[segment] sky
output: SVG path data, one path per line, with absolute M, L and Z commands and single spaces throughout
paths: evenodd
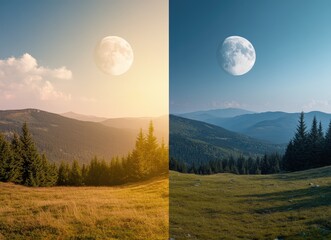
M 221 0 L 170 0 L 169 10 L 170 14 L 169 20 L 170 34 L 169 40 L 170 64 L 170 100 L 170 113 L 177 113 L 220 108 L 241 108 L 258 112 L 267 111 L 280 111 L 293 112 L 318 110 L 331 113 L 331 1 L 327 0 L 312 1 L 308 0 Z M 240 36 L 249 40 L 255 48 L 256 54 L 256 62 L 250 72 L 240 76 L 232 76 L 222 69 L 218 64 L 216 57 L 216 52 L 219 44 L 223 42 L 228 36 Z
M 169 100 L 168 38 L 169 34 L 168 11 L 168 2 L 163 0 L 100 0 L 96 1 L 84 0 L 64 0 L 50 1 L 36 0 L 32 1 L 16 0 L 3 0 L 0 5 L 0 110 L 12 109 L 35 108 L 57 113 L 72 111 L 81 114 L 108 117 L 150 117 L 168 114 Z M 119 36 L 125 39 L 132 47 L 134 56 L 133 64 L 127 72 L 119 76 L 108 75 L 99 70 L 94 61 L 94 51 L 100 40 L 107 36 Z

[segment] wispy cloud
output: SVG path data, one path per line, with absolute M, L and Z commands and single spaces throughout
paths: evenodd
M 5 59 L 0 59 L 0 98 L 7 100 L 14 99 L 18 99 L 25 101 L 36 98 L 43 101 L 52 100 L 63 100 L 67 101 L 71 99 L 71 95 L 56 89 L 52 83 L 52 80 L 61 79 L 67 80 L 72 78 L 72 72 L 65 67 L 55 68 L 54 69 L 38 65 L 37 60 L 29 54 L 27 53 L 18 58 L 12 57 Z
M 242 104 L 236 101 L 212 101 L 211 103 L 211 107 L 214 108 L 243 108 L 247 106 L 244 104 Z
M 331 109 L 331 105 L 329 101 L 325 100 L 319 100 L 313 99 L 308 102 L 308 103 L 303 106 L 303 111 L 312 111 L 316 110 L 330 112 Z

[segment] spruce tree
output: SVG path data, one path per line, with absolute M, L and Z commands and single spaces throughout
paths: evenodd
M 293 140 L 293 144 L 292 148 L 293 152 L 292 154 L 296 157 L 290 160 L 293 162 L 287 165 L 291 166 L 290 171 L 294 171 L 307 169 L 309 165 L 309 156 L 308 139 L 307 128 L 304 119 L 304 114 L 305 113 L 301 112 L 296 132 Z
M 324 166 L 326 166 L 331 165 L 331 120 L 329 123 L 328 129 L 326 133 L 325 138 L 323 152 L 323 160 L 321 165 Z
M 21 146 L 22 168 L 23 168 L 22 175 L 22 182 L 24 185 L 31 186 L 40 186 L 42 181 L 42 161 L 40 155 L 39 155 L 31 134 L 28 128 L 27 123 L 24 123 L 22 129 L 22 134 L 20 137 Z
M 162 173 L 168 173 L 168 167 L 169 157 L 169 153 L 168 149 L 165 144 L 164 141 L 164 139 L 162 139 L 161 145 L 158 149 L 158 151 L 157 156 L 155 160 L 157 164 L 155 171 L 155 174 Z
M 82 184 L 82 172 L 77 160 L 74 160 L 71 166 L 71 168 L 69 176 L 69 185 L 74 186 L 81 186 Z
M 41 159 L 41 170 L 42 168 L 40 182 L 39 186 L 52 186 L 56 184 L 58 176 L 58 173 L 56 165 L 53 163 L 52 165 L 47 159 L 45 154 L 42 154 Z
M 159 162 L 157 158 L 157 153 L 158 143 L 156 138 L 154 135 L 154 128 L 153 123 L 151 120 L 150 122 L 146 139 L 145 150 L 145 158 L 147 170 L 147 175 L 152 175 L 153 173 L 158 171 Z
M 314 116 L 311 128 L 308 136 L 307 153 L 307 160 L 305 168 L 306 169 L 319 166 L 318 165 L 318 163 L 321 156 L 320 146 L 320 135 L 317 124 L 317 120 L 315 116 Z
M 82 166 L 82 171 L 81 169 L 82 175 L 82 185 L 86 185 L 86 180 L 88 172 L 88 168 L 84 163 Z
M 140 129 L 140 131 L 136 140 L 135 147 L 135 148 L 130 155 L 129 153 L 128 159 L 130 168 L 129 176 L 130 180 L 135 181 L 145 178 L 148 174 L 148 164 L 146 160 L 146 151 L 145 138 L 143 134 L 142 129 Z
M 267 154 L 264 154 L 264 155 L 261 161 L 261 174 L 269 174 L 270 172 L 270 167 L 269 158 Z
M 17 177 L 16 178 L 15 182 L 18 183 L 22 183 L 23 179 L 23 166 L 22 149 L 19 135 L 16 133 L 14 133 L 13 138 L 11 142 L 11 148 L 14 160 L 14 164 L 16 169 L 15 173 Z
M 17 171 L 13 155 L 10 146 L 9 142 L 5 139 L 3 135 L 0 133 L 0 181 L 9 182 L 15 182 L 18 178 L 19 175 Z
M 58 169 L 58 174 L 57 185 L 62 186 L 70 185 L 69 184 L 70 168 L 68 163 L 66 163 L 62 161 Z
M 322 124 L 320 120 L 318 130 L 318 138 L 319 142 L 323 142 L 324 141 L 324 137 Z

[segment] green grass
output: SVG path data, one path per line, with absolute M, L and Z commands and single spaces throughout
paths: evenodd
M 287 174 L 265 175 L 244 175 L 222 174 L 204 176 L 188 174 L 182 174 L 175 172 L 170 172 L 170 236 L 176 240 L 185 239 L 199 239 L 203 240 L 222 239 L 286 239 L 309 239 L 313 240 L 324 239 L 331 239 L 331 167 L 325 167 L 306 171 Z
M 0 239 L 31 239 L 35 240 L 42 239 L 110 239 L 140 239 L 163 240 L 168 238 L 169 226 L 169 187 L 168 178 L 164 177 L 147 182 L 116 187 L 64 187 L 30 188 L 8 183 L 0 183 Z

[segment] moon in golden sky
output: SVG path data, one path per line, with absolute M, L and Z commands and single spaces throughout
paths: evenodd
M 133 51 L 129 43 L 124 39 L 120 37 L 116 36 L 107 36 L 102 39 L 97 46 L 95 50 L 95 60 L 96 64 L 100 70 L 107 74 L 116 76 L 121 75 L 128 71 L 132 65 L 134 57 Z

